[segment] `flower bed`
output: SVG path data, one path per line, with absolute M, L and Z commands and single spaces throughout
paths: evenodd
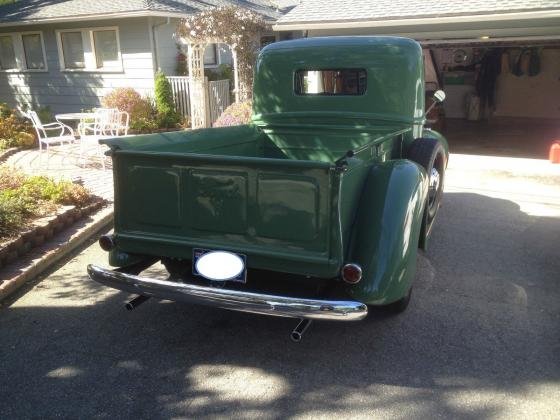
M 0 172 L 0 261 L 8 260 L 25 252 L 33 246 L 38 245 L 58 230 L 96 209 L 101 205 L 83 186 L 66 181 L 58 181 L 42 176 L 28 176 L 13 168 L 2 166 Z
M 33 220 L 22 230 L 18 234 L 18 235 L 7 240 L 0 240 L 0 268 L 7 265 L 28 252 L 35 247 L 42 245 L 44 242 L 52 238 L 54 234 L 59 232 L 100 209 L 106 204 L 104 200 L 99 200 L 82 207 L 70 206 L 62 206 L 52 215 Z

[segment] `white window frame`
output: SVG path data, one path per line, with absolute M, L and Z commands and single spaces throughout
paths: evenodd
M 116 25 L 111 27 L 100 27 L 78 28 L 56 30 L 55 32 L 57 44 L 60 68 L 61 72 L 86 72 L 109 73 L 123 73 L 123 68 L 119 29 Z M 118 65 L 109 67 L 97 67 L 97 58 L 95 54 L 94 32 L 111 30 L 116 32 L 117 49 L 118 57 L 116 61 Z M 84 68 L 66 68 L 64 58 L 61 34 L 68 32 L 81 32 L 85 66 Z
M 48 65 L 46 57 L 46 54 L 43 31 L 25 31 L 23 32 L 8 32 L 0 33 L 0 36 L 10 36 L 12 39 L 12 45 L 13 45 L 16 63 L 16 68 L 10 69 L 0 69 L 0 72 L 5 73 L 26 73 L 37 72 L 39 73 L 48 72 Z M 24 35 L 39 35 L 41 40 L 42 56 L 43 58 L 44 68 L 38 69 L 31 69 L 27 68 L 27 62 L 25 56 L 25 52 L 22 37 Z

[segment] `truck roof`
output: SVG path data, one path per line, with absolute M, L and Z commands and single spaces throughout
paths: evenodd
M 386 121 L 400 124 L 421 123 L 424 118 L 424 70 L 421 46 L 416 41 L 407 38 L 380 36 L 342 36 L 297 39 L 270 44 L 262 50 L 257 61 L 253 97 L 253 121 L 260 126 L 291 119 L 295 124 L 303 119 L 314 118 L 313 124 L 322 122 L 348 124 L 349 117 L 355 124 L 374 121 Z M 340 74 L 351 71 L 360 78 L 360 92 L 333 94 L 300 92 L 302 84 L 309 86 L 307 79 L 302 79 L 302 74 L 312 74 L 316 78 L 325 73 Z
M 420 48 L 419 44 L 415 40 L 408 38 L 392 36 L 330 36 L 328 37 L 321 37 L 303 38 L 272 43 L 266 46 L 261 53 L 267 53 L 279 50 L 288 49 L 313 48 L 320 47 L 330 47 L 359 46 L 363 47 L 380 46 L 391 46 L 408 47 L 416 49 Z

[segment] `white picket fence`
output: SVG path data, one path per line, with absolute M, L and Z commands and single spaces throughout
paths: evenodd
M 221 114 L 231 103 L 229 80 L 212 81 L 207 83 L 207 117 L 212 125 Z M 191 110 L 188 77 L 182 76 L 167 76 L 171 85 L 176 109 L 182 116 L 187 116 L 191 117 Z

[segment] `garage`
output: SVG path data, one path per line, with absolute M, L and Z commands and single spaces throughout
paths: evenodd
M 282 38 L 289 34 L 309 37 L 347 35 L 382 35 L 403 36 L 415 39 L 423 46 L 426 66 L 426 94 L 428 99 L 436 89 L 443 89 L 447 96 L 444 103 L 433 109 L 428 118 L 432 126 L 445 134 L 454 153 L 546 159 L 553 141 L 560 138 L 560 0 L 507 0 L 462 2 L 455 0 L 444 0 L 373 2 L 367 0 L 339 1 L 336 8 L 325 7 L 324 2 L 317 0 L 305 0 L 278 21 L 274 28 Z
M 435 128 L 446 134 L 454 153 L 498 155 L 517 157 L 546 158 L 552 141 L 560 138 L 560 127 L 557 122 L 560 115 L 560 40 L 535 38 L 524 39 L 474 40 L 447 42 L 423 42 L 426 70 L 426 83 L 428 94 L 435 89 L 443 89 L 447 95 L 444 103 L 430 115 Z

